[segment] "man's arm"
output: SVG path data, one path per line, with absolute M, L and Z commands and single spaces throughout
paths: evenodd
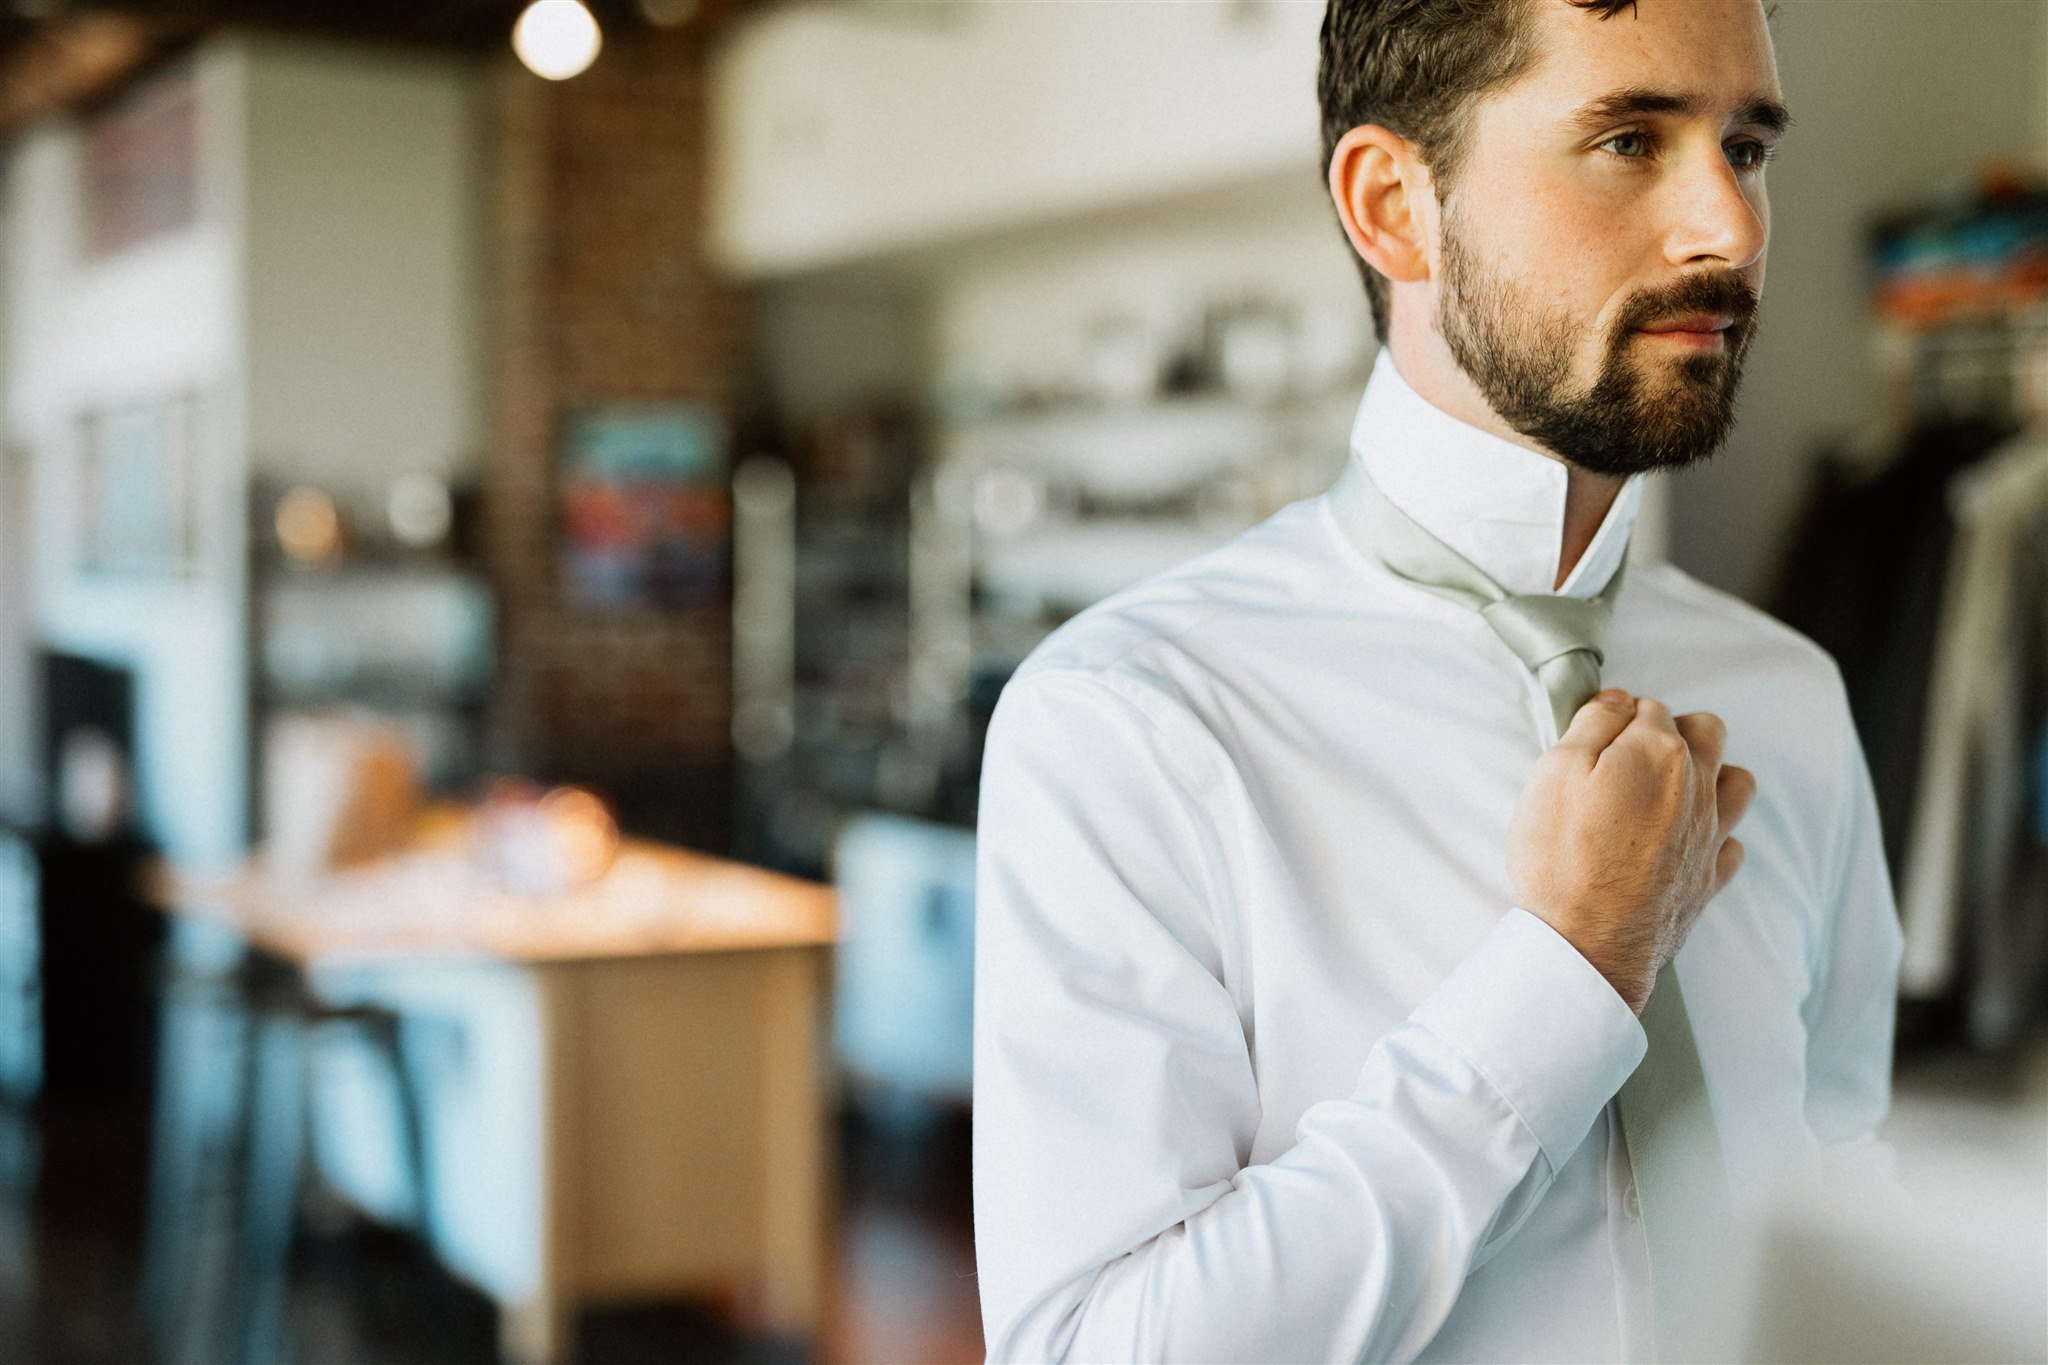
M 1644 1051 L 1640 1026 L 1613 986 L 1557 932 L 1525 910 L 1511 910 L 1403 1024 L 1358 1058 L 1356 1085 L 1304 1112 L 1291 1147 L 1266 1164 L 1247 1165 L 1262 1109 L 1243 1022 L 1229 990 L 1235 917 L 1259 912 L 1233 903 L 1246 835 L 1230 813 L 1241 796 L 1215 742 L 1182 714 L 1145 708 L 1093 675 L 1040 671 L 1010 685 L 992 724 L 983 783 L 977 910 L 975 1218 L 984 1324 L 992 1359 L 1399 1359 L 1415 1356 L 1441 1326 L 1469 1271 L 1513 1232 Z
M 1815 988 L 1802 1007 L 1808 1039 L 1806 1116 L 1830 1163 L 1889 1169 L 1890 1151 L 1874 1138 L 1888 1110 L 1902 937 L 1885 855 L 1872 783 L 1845 697 L 1838 698 L 1837 712 L 1844 771 L 1843 798 L 1837 814 L 1832 892 L 1823 905 Z

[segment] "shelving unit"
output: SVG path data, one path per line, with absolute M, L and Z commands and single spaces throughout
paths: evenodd
M 494 675 L 495 611 L 491 589 L 480 564 L 458 548 L 411 550 L 387 539 L 359 540 L 326 563 L 300 564 L 281 551 L 273 529 L 279 490 L 265 487 L 252 496 L 249 541 L 249 705 L 254 805 L 261 806 L 263 760 L 272 723 L 289 715 L 353 709 L 373 714 L 403 730 L 423 760 L 422 778 L 431 790 L 460 791 L 475 782 L 484 763 L 485 709 Z M 449 546 L 462 547 L 465 537 L 457 532 Z M 251 827 L 265 827 L 258 808 Z
M 981 750 L 996 697 L 1016 666 L 1059 624 L 1098 599 L 1227 540 L 1288 503 L 1327 487 L 1344 458 L 1358 387 L 1348 382 L 1317 391 L 1255 402 L 1214 390 L 1119 406 L 1062 406 L 931 425 L 916 475 L 892 502 L 837 499 L 827 488 L 794 495 L 787 522 L 739 520 L 736 638 L 756 640 L 770 617 L 789 638 L 760 657 L 788 653 L 787 680 L 749 671 L 740 690 L 745 697 L 785 696 L 783 716 L 757 722 L 785 743 L 756 748 L 744 779 L 759 858 L 821 874 L 839 821 L 853 811 L 880 810 L 942 824 L 973 825 Z M 785 601 L 760 594 L 766 579 L 786 581 Z M 773 554 L 748 536 L 784 542 Z
M 1224 542 L 1295 500 L 1322 491 L 1342 466 L 1358 386 L 1348 382 L 1317 391 L 1256 401 L 1215 392 L 1169 396 L 1137 405 L 1053 409 L 940 428 L 935 486 L 953 486 L 928 502 L 931 541 L 963 546 L 951 606 L 934 608 L 947 622 L 912 631 L 932 652 L 926 670 L 954 701 L 967 696 L 977 677 L 1005 676 L 1047 633 L 1070 615 L 1122 588 Z M 943 633 L 965 627 L 965 649 Z

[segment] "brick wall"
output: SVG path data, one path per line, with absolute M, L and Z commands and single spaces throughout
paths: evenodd
M 566 602 L 559 582 L 552 478 L 559 422 L 569 407 L 586 402 L 699 399 L 734 414 L 743 375 L 747 298 L 711 272 L 698 249 L 703 221 L 705 62 L 697 36 L 640 31 L 610 36 L 597 64 L 571 81 L 547 83 L 507 60 L 495 75 L 490 117 L 497 162 L 486 200 L 491 223 L 486 266 L 495 356 L 494 435 L 485 491 L 486 546 L 503 610 L 501 680 L 491 719 L 498 761 L 540 777 L 593 784 L 617 798 L 629 824 L 702 844 L 722 844 L 729 775 L 730 623 L 727 605 L 689 610 L 593 610 Z

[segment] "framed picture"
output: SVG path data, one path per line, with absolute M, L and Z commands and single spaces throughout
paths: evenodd
M 81 219 L 83 253 L 87 259 L 100 259 L 190 226 L 198 216 L 199 100 L 195 77 L 188 63 L 139 85 L 86 123 L 80 164 L 82 176 Z
M 158 578 L 183 578 L 192 572 L 196 550 L 200 484 L 198 475 L 199 405 L 196 394 L 181 394 L 88 411 L 78 419 L 77 550 L 79 571 L 89 575 Z
M 562 582 L 566 598 L 577 605 L 605 608 L 698 606 L 715 601 L 722 593 L 730 532 L 727 433 L 720 414 L 702 403 L 588 405 L 572 410 L 565 419 L 558 476 Z

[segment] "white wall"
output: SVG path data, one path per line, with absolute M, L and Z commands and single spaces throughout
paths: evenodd
M 813 268 L 987 230 L 1262 176 L 1286 165 L 1312 177 L 1316 159 L 1315 48 L 1322 7 L 1302 0 L 1181 0 L 1177 3 L 933 3 L 929 0 L 875 0 L 861 5 L 809 4 L 771 11 L 737 28 L 714 71 L 712 247 L 736 268 L 761 275 Z
M 249 447 L 253 473 L 314 483 L 351 502 L 375 507 L 392 478 L 410 470 L 453 478 L 473 471 L 480 453 L 482 375 L 476 294 L 481 275 L 478 211 L 483 128 L 473 65 L 391 52 L 256 41 L 248 46 L 245 265 Z
M 2048 143 L 2048 5 L 2039 0 L 1941 0 L 1937 3 L 1843 3 L 1839 0 L 1777 0 L 1776 37 L 1781 79 L 1796 125 L 1768 174 L 1773 215 L 1761 330 L 1747 362 L 1739 423 L 1728 448 L 1705 466 L 1680 476 L 1674 488 L 1673 559 L 1697 576 L 1749 597 L 1766 593 L 1808 475 L 1817 438 L 1865 425 L 1880 409 L 1878 370 L 1871 353 L 1861 229 L 1875 208 L 1918 201 L 1931 190 L 1966 179 L 1991 155 L 2039 166 Z
M 29 453 L 33 532 L 33 629 L 42 644 L 136 670 L 140 807 L 148 829 L 175 857 L 206 863 L 236 856 L 246 839 L 247 781 L 245 514 L 251 472 L 326 485 L 375 507 L 392 475 L 413 468 L 458 475 L 477 459 L 481 382 L 474 175 L 481 149 L 473 81 L 462 64 L 222 36 L 195 50 L 201 121 L 200 214 L 192 226 L 92 262 L 79 253 L 79 138 L 75 123 L 54 120 L 21 137 L 8 153 L 5 222 L 7 435 Z M 83 575 L 75 568 L 75 457 L 79 415 L 109 405 L 184 392 L 202 399 L 200 556 L 186 578 L 154 580 Z
M 144 825 L 169 851 L 198 862 L 227 858 L 241 846 L 245 807 L 241 566 L 240 321 L 235 285 L 238 233 L 235 168 L 225 150 L 234 129 L 240 80 L 233 51 L 211 46 L 195 57 L 202 122 L 199 213 L 194 225 L 102 260 L 84 260 L 79 250 L 79 137 L 72 123 L 43 124 L 13 146 L 7 173 L 7 424 L 10 437 L 29 452 L 34 527 L 33 624 L 41 643 L 136 671 L 138 793 Z M 160 398 L 192 390 L 201 398 L 199 555 L 188 578 L 156 581 L 82 576 L 76 569 L 75 456 L 80 414 L 107 405 Z

